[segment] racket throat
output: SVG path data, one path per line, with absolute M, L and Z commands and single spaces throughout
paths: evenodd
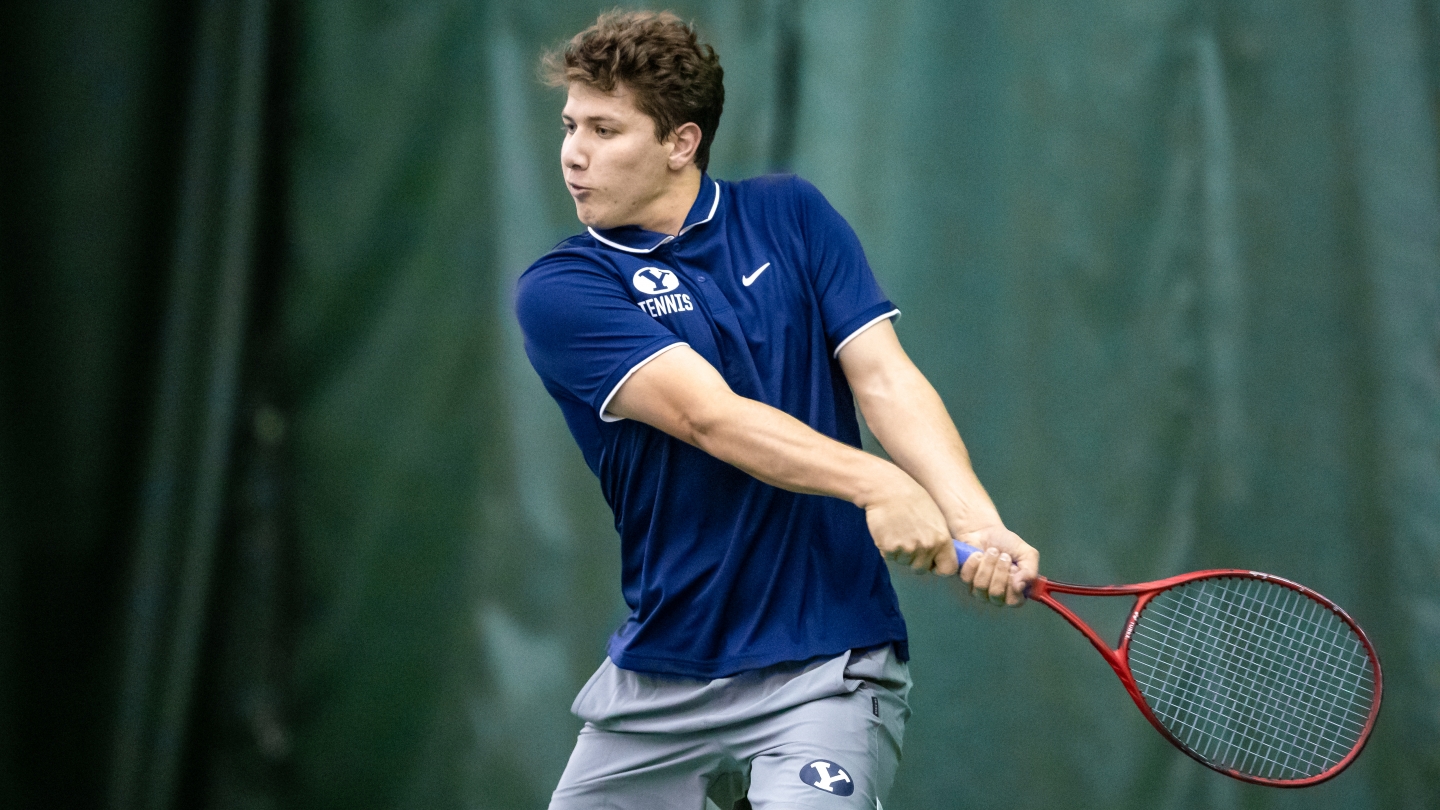
M 1089 594 L 1079 595 L 1050 588 L 1051 582 L 1032 586 L 1029 597 L 1044 604 L 1063 618 L 1073 627 L 1081 632 L 1102 655 L 1115 666 L 1123 661 L 1126 644 L 1144 600 L 1144 595 L 1122 594 L 1111 595 Z M 1062 601 L 1057 595 L 1064 592 L 1067 598 Z

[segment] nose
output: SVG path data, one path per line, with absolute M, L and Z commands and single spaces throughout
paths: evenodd
M 577 171 L 584 170 L 588 164 L 588 157 L 582 143 L 578 132 L 567 134 L 562 142 L 561 153 L 562 168 Z

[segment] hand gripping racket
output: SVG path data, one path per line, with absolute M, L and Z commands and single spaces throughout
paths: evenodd
M 1272 575 L 1244 570 L 1206 570 L 1141 584 L 1093 587 L 1067 584 L 1038 577 L 1026 595 L 1054 610 L 1088 638 L 1113 669 L 1144 716 L 1167 739 L 1195 760 L 1225 775 L 1253 783 L 1281 787 L 1315 785 L 1335 776 L 1357 758 L 1375 723 L 1381 703 L 1381 669 L 1376 653 L 1360 627 L 1332 601 L 1303 586 Z M 1117 648 L 1112 648 L 1089 626 L 1052 595 L 1057 593 L 1091 596 L 1135 596 L 1135 600 Z M 963 542 L 953 541 L 961 563 L 979 550 Z

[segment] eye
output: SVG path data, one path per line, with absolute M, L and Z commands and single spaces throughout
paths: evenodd
M 563 131 L 567 134 L 572 134 L 576 127 L 574 123 L 569 121 L 562 121 L 562 127 Z
M 602 137 L 609 137 L 615 133 L 611 128 L 601 126 L 596 128 L 596 134 Z

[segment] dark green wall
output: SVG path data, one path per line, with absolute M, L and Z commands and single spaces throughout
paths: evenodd
M 623 614 L 612 521 L 554 406 L 525 361 L 508 303 L 515 277 L 552 243 L 579 229 L 557 172 L 561 96 L 536 82 L 537 54 L 592 21 L 599 7 L 574 2 L 26 3 L 0 11 L 0 138 L 0 805 L 30 808 L 542 808 L 579 727 L 567 709 Z M 1290 793 L 1244 786 L 1199 768 L 1152 733 L 1086 642 L 1045 611 L 986 612 L 964 606 L 942 583 L 896 575 L 914 640 L 915 710 L 893 807 L 1422 808 L 1440 796 L 1440 60 L 1440 3 L 1430 0 L 811 2 L 677 3 L 715 43 L 727 71 L 727 106 L 710 168 L 726 179 L 790 169 L 815 182 L 856 227 L 883 286 L 902 309 L 901 340 L 945 398 L 1006 521 L 1043 551 L 1046 571 L 1069 581 L 1122 582 L 1212 566 L 1257 568 L 1299 580 L 1337 599 L 1371 632 L 1385 663 L 1387 704 L 1371 746 L 1352 770 L 1320 788 Z

